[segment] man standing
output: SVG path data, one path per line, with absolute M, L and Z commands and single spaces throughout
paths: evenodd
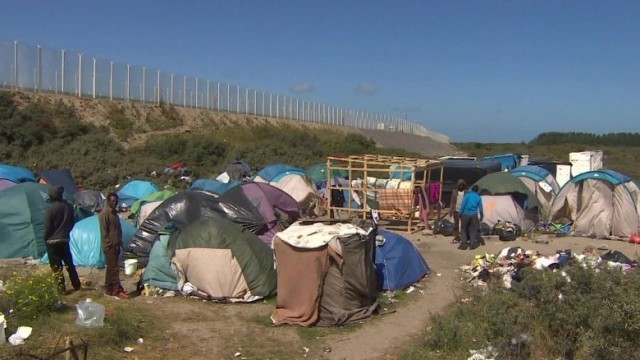
M 461 240 L 458 249 L 465 250 L 468 248 L 475 249 L 479 246 L 479 242 L 477 238 L 480 222 L 484 219 L 482 199 L 478 193 L 479 188 L 475 184 L 468 193 L 465 194 L 460 208 L 461 226 Z
M 452 193 L 449 207 L 450 211 L 450 214 L 453 218 L 454 228 L 453 233 L 454 237 L 453 242 L 460 242 L 460 209 L 465 192 L 467 188 L 466 183 L 462 178 L 457 181 L 456 188 Z
M 128 298 L 128 295 L 125 293 L 120 281 L 119 274 L 118 258 L 122 244 L 122 231 L 120 221 L 116 211 L 119 199 L 117 194 L 111 192 L 107 197 L 107 204 L 100 213 L 99 217 L 101 236 L 101 244 L 106 260 L 105 286 L 107 294 L 121 298 Z
M 44 237 L 50 266 L 58 284 L 58 291 L 63 295 L 66 291 L 65 281 L 62 268 L 64 264 L 67 268 L 70 280 L 74 289 L 78 290 L 82 287 L 73 262 L 69 244 L 70 238 L 70 233 L 74 225 L 74 211 L 72 206 L 63 199 L 63 187 L 55 187 L 51 186 L 49 190 L 49 200 L 51 204 L 47 210 L 45 216 L 45 230 Z

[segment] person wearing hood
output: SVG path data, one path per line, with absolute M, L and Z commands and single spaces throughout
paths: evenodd
M 456 187 L 452 193 L 449 208 L 449 215 L 453 217 L 454 228 L 453 233 L 454 237 L 453 242 L 460 242 L 460 209 L 465 192 L 467 188 L 466 182 L 462 179 L 459 179 L 456 184 Z
M 55 277 L 58 287 L 58 291 L 63 294 L 66 292 L 65 281 L 62 268 L 65 264 L 72 285 L 75 290 L 81 289 L 81 283 L 74 265 L 69 243 L 70 239 L 70 233 L 74 225 L 74 211 L 72 206 L 63 197 L 64 188 L 52 186 L 49 191 L 49 201 L 51 204 L 48 208 L 45 215 L 45 228 L 44 239 L 46 246 L 50 266 Z

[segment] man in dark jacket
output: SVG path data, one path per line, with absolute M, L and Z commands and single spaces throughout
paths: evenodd
M 453 219 L 454 227 L 453 233 L 454 237 L 453 242 L 460 242 L 460 209 L 465 192 L 467 188 L 466 183 L 462 178 L 457 181 L 456 188 L 452 192 L 449 208 L 449 212 Z
M 102 249 L 106 259 L 105 287 L 107 294 L 124 298 L 128 298 L 128 295 L 125 293 L 120 281 L 119 272 L 118 259 L 122 245 L 122 231 L 119 217 L 116 210 L 119 200 L 118 194 L 110 193 L 107 197 L 107 203 L 99 215 L 99 219 L 101 235 L 101 241 Z
M 49 191 L 49 200 L 51 204 L 47 210 L 45 216 L 45 231 L 44 238 L 50 265 L 57 282 L 59 292 L 64 294 L 66 291 L 65 281 L 62 269 L 63 263 L 67 268 L 70 280 L 74 289 L 78 290 L 82 287 L 73 262 L 72 256 L 69 244 L 70 238 L 70 233 L 74 225 L 74 212 L 73 208 L 68 202 L 63 199 L 63 187 L 51 187 Z

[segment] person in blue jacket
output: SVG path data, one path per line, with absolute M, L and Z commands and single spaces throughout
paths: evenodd
M 484 217 L 482 200 L 478 192 L 479 188 L 475 184 L 464 196 L 459 212 L 460 212 L 461 228 L 461 239 L 458 249 L 465 250 L 468 248 L 472 249 L 476 249 L 480 244 L 477 236 L 480 224 Z

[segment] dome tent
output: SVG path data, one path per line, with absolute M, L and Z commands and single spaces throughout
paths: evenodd
M 32 182 L 36 182 L 36 179 L 33 173 L 29 170 L 21 167 L 3 164 L 0 164 L 0 179 L 3 179 L 11 181 L 15 183 Z
M 172 234 L 169 240 L 168 253 L 180 274 L 178 282 L 179 287 L 187 281 L 197 288 L 196 292 L 191 294 L 210 300 L 221 300 L 235 302 L 248 302 L 274 295 L 276 290 L 276 275 L 271 249 L 252 233 L 243 230 L 240 226 L 220 217 L 215 217 L 197 221 Z
M 375 262 L 378 285 L 379 289 L 393 291 L 400 290 L 418 281 L 431 272 L 427 263 L 418 251 L 409 240 L 396 233 L 379 229 L 378 236 L 384 237 L 384 244 L 376 246 Z
M 126 205 L 127 207 L 131 207 L 135 201 L 149 195 L 159 191 L 158 187 L 154 184 L 150 182 L 146 181 L 138 180 L 132 180 L 122 187 L 117 193 L 119 200 L 119 205 Z
M 528 165 L 513 169 L 510 173 L 514 176 L 518 177 L 523 183 L 536 197 L 543 208 L 547 210 L 549 209 L 553 200 L 559 189 L 559 185 L 551 173 L 542 167 Z

